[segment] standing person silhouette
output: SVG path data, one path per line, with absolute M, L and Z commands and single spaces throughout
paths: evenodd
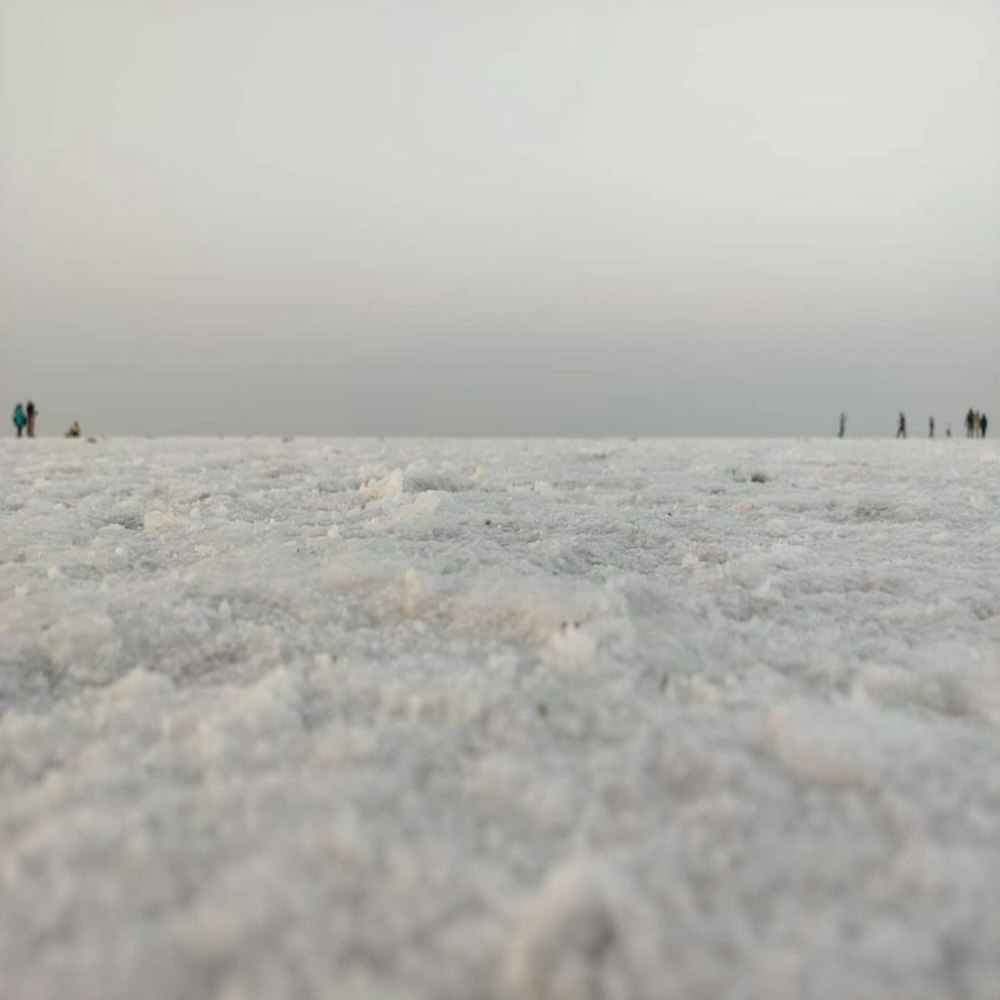
M 935 435 L 935 420 L 933 415 L 929 417 L 929 438 L 933 439 Z
M 33 402 L 29 400 L 26 406 L 27 430 L 27 435 L 30 439 L 35 437 L 35 423 L 38 411 Z
M 846 430 L 847 416 L 846 412 L 841 412 L 839 420 L 838 438 L 844 438 Z
M 16 429 L 17 438 L 22 438 L 27 419 L 22 402 L 18 402 L 13 410 L 12 420 Z
M 988 420 L 986 414 L 982 413 L 979 420 L 980 434 L 981 438 L 985 439 L 987 435 Z
M 907 437 L 906 424 L 906 419 L 905 414 L 901 411 L 899 415 L 898 427 L 896 437 L 905 439 Z
M 973 409 L 970 407 L 966 416 L 965 421 L 967 433 L 967 437 L 971 438 L 974 436 L 975 428 L 975 417 Z

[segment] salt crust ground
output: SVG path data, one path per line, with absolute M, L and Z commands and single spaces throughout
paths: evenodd
M 4 441 L 0 456 L 0 994 L 7 1000 L 35 998 L 519 998 L 997 998 L 1000 979 L 1000 451 L 991 441 L 285 441 L 212 440 Z

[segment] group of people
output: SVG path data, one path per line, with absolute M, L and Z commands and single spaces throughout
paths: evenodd
M 970 408 L 965 419 L 967 438 L 985 438 L 987 434 L 988 420 L 985 413 Z M 907 422 L 905 413 L 899 412 L 896 437 L 905 439 L 907 435 Z M 846 412 L 841 412 L 839 422 L 838 437 L 843 438 L 846 432 L 847 418 Z M 936 426 L 933 414 L 928 420 L 929 438 L 934 439 Z M 950 423 L 946 428 L 945 436 L 951 439 L 952 435 Z
M 29 400 L 26 405 L 18 401 L 13 412 L 12 419 L 18 439 L 24 436 L 31 438 L 35 437 L 36 419 L 39 411 L 33 402 Z M 81 436 L 81 429 L 79 421 L 75 421 L 64 436 L 77 438 Z
M 26 431 L 28 437 L 35 437 L 35 424 L 38 411 L 33 402 L 29 400 L 26 406 L 20 402 L 17 403 L 14 410 L 12 419 L 16 430 L 17 437 L 22 437 Z
M 966 415 L 965 421 L 967 437 L 972 438 L 985 438 L 987 433 L 988 423 L 986 414 L 975 410 L 971 406 Z
M 975 411 L 970 408 L 965 419 L 968 437 L 974 437 L 985 438 L 987 433 L 988 421 L 986 414 Z M 906 418 L 904 413 L 900 411 L 896 438 L 907 438 Z M 928 420 L 929 436 L 930 440 L 935 437 L 935 418 L 931 415 Z M 952 438 L 951 425 L 946 426 L 946 437 Z

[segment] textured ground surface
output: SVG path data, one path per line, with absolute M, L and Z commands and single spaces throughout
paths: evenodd
M 519 998 L 996 998 L 1000 978 L 1000 452 L 993 442 L 758 441 L 410 442 L 225 440 L 13 441 L 0 444 L 0 979 L 4 1000 L 32 998 Z

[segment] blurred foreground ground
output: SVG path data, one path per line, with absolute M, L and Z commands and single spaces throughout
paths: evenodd
M 6 1000 L 45 998 L 455 998 L 996 998 L 1000 989 L 1000 451 L 993 441 L 429 441 L 170 439 L 2 442 L 0 460 L 0 992 Z

